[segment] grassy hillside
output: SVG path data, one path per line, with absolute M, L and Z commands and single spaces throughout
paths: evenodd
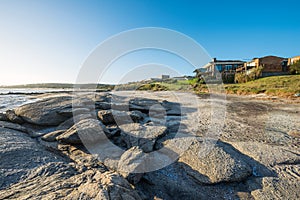
M 186 91 L 191 89 L 191 87 L 190 80 L 177 80 L 169 79 L 171 80 L 166 80 L 158 82 L 156 81 L 144 81 L 131 83 L 118 85 L 115 88 L 115 90 L 148 90 L 155 91 L 172 90 L 179 91 L 177 90 Z
M 286 76 L 277 76 L 271 77 L 261 78 L 257 80 L 245 83 L 239 84 L 224 84 L 225 89 L 228 94 L 240 94 L 238 95 L 257 94 L 264 93 L 268 95 L 273 95 L 283 97 L 291 97 L 300 92 L 300 75 L 290 75 Z M 174 90 L 189 91 L 193 90 L 197 93 L 207 93 L 209 88 L 204 84 L 198 84 L 197 79 L 189 80 L 174 80 L 169 80 L 164 81 L 160 82 L 150 81 L 145 81 L 125 84 L 117 85 L 112 85 L 98 84 L 96 89 L 114 90 L 150 90 L 155 91 L 170 90 Z M 72 84 L 66 84 L 48 83 L 46 84 L 33 84 L 27 85 L 9 86 L 10 88 L 14 87 L 19 88 L 71 88 L 75 86 Z M 95 84 L 85 84 L 80 86 L 83 88 L 95 88 Z
M 225 85 L 225 88 L 228 94 L 254 94 L 265 93 L 265 94 L 278 96 L 285 97 L 289 97 L 293 96 L 297 93 L 300 93 L 300 75 L 289 75 L 285 76 L 276 76 L 263 78 L 241 84 L 231 84 Z

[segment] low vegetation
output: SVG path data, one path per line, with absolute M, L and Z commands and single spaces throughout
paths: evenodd
M 241 72 L 243 73 L 236 73 L 234 78 L 234 82 L 237 83 L 245 83 L 249 81 L 253 81 L 257 79 L 261 75 L 263 67 L 257 67 L 259 68 L 254 68 L 250 70 L 249 69 L 249 73 Z
M 255 94 L 264 93 L 268 95 L 272 95 L 284 97 L 289 97 L 293 96 L 298 93 L 300 93 L 300 75 L 289 75 L 285 76 L 277 76 L 262 78 L 252 81 L 246 83 L 236 84 L 231 84 L 225 85 L 225 88 L 228 94 Z
M 290 66 L 290 73 L 293 74 L 300 74 L 300 60 L 297 61 L 293 64 Z
M 269 95 L 284 97 L 291 97 L 296 95 L 300 93 L 300 75 L 296 75 L 276 76 L 256 79 L 260 71 L 255 71 L 246 77 L 249 82 L 241 83 L 243 78 L 239 77 L 239 83 L 235 84 L 224 84 L 224 88 L 227 94 L 233 94 L 244 95 L 251 94 L 259 94 L 263 93 Z M 190 80 L 178 80 L 170 79 L 159 82 L 153 81 L 146 81 L 117 85 L 92 84 L 88 84 L 80 85 L 82 89 L 94 89 L 96 88 L 100 90 L 138 90 L 161 91 L 171 90 L 174 91 L 192 91 L 198 94 L 205 93 L 209 93 L 209 90 L 204 80 L 199 78 L 195 78 Z M 57 84 L 36 84 L 26 85 L 10 86 L 10 88 L 14 87 L 15 88 L 72 88 L 75 86 L 72 84 Z M 219 84 L 211 80 L 207 79 L 210 84 L 214 85 L 214 83 Z
M 149 83 L 147 84 L 142 85 L 136 89 L 139 90 L 145 90 L 149 91 L 147 90 L 156 91 L 165 91 L 170 90 L 169 88 L 159 83 Z

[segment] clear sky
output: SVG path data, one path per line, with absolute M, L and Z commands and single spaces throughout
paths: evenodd
M 146 27 L 162 27 L 175 30 L 187 35 L 195 40 L 206 49 L 210 56 L 222 59 L 249 59 L 269 55 L 275 55 L 285 57 L 300 55 L 300 29 L 299 0 L 272 1 L 256 0 L 246 1 L 236 0 L 218 1 L 210 0 L 206 1 L 174 0 L 84 0 L 0 0 L 0 85 L 31 83 L 60 82 L 75 82 L 80 67 L 92 50 L 101 42 L 107 38 L 120 32 L 135 28 Z M 114 76 L 121 76 L 120 72 L 125 62 L 133 62 L 138 65 L 154 62 L 173 67 L 181 74 L 192 74 L 192 67 L 182 67 L 189 64 L 167 55 L 165 59 L 161 60 L 164 54 L 154 56 L 148 53 L 139 56 L 138 63 L 132 55 L 123 61 L 119 61 L 122 65 L 115 66 L 116 70 L 111 70 L 107 76 L 106 81 L 114 83 Z

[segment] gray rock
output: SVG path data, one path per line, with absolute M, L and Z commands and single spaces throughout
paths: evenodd
M 19 182 L 23 177 L 23 180 L 26 176 L 33 168 L 41 166 L 51 162 L 61 162 L 65 160 L 63 158 L 59 158 L 54 154 L 50 152 L 43 148 L 43 146 L 39 145 L 32 139 L 26 134 L 12 129 L 0 128 L 0 166 L 0 199 L 4 199 L 3 196 L 8 195 L 8 191 L 1 192 L 1 189 L 7 188 L 10 185 Z
M 56 137 L 57 137 L 65 132 L 67 130 L 56 130 L 58 131 L 54 131 L 49 133 L 42 136 L 41 139 L 48 142 L 54 142 L 56 141 Z
M 134 122 L 138 123 L 136 122 L 141 122 L 146 116 L 145 114 L 140 111 L 136 110 L 130 112 L 130 116 L 133 121 Z
M 177 162 L 176 162 L 161 169 L 152 172 L 146 173 L 143 177 L 142 181 L 140 181 L 141 185 L 145 184 L 143 192 L 145 192 L 147 196 L 158 196 L 162 199 L 171 200 L 181 200 L 186 199 L 190 200 L 209 199 L 224 199 L 224 194 L 220 193 L 220 191 L 215 187 L 210 188 L 201 184 L 195 183 L 193 179 L 186 175 L 184 170 L 180 166 Z M 220 187 L 223 188 L 229 190 L 229 188 Z
M 5 128 L 11 129 L 13 130 L 20 131 L 25 133 L 29 133 L 28 132 L 27 128 L 21 125 L 5 121 L 0 121 L 0 127 Z
M 181 116 L 182 114 L 181 105 L 178 103 L 166 101 L 164 101 L 163 100 L 162 105 L 166 110 L 167 115 L 176 116 Z
M 8 121 L 9 120 L 6 115 L 7 114 L 1 113 L 0 114 L 0 121 Z
M 164 136 L 167 132 L 167 128 L 163 126 L 143 126 L 137 123 L 133 123 L 129 124 L 125 124 L 118 127 L 122 130 L 121 135 L 126 143 L 127 144 L 127 148 L 130 148 L 136 146 L 140 147 L 144 152 L 149 152 L 153 151 L 153 148 L 155 143 L 158 138 Z
M 292 179 L 281 178 L 269 177 L 265 177 L 261 179 L 261 184 L 262 188 L 261 189 L 257 189 L 251 192 L 252 197 L 256 200 L 267 199 L 298 199 L 300 198 L 299 189 L 300 189 L 299 182 L 299 176 L 298 179 L 294 177 L 290 178 Z M 298 168 L 298 174 L 299 172 L 299 166 Z
M 135 98 L 137 99 L 130 100 L 130 104 L 139 106 L 144 107 L 149 110 L 151 106 L 158 104 L 159 104 L 159 101 L 154 99 L 140 98 Z
M 107 110 L 111 109 L 111 104 L 107 102 L 95 102 L 95 108 L 98 109 L 103 110 Z
M 24 120 L 20 117 L 18 117 L 15 113 L 15 111 L 11 110 L 7 110 L 6 113 L 6 115 L 9 120 L 10 121 L 14 123 L 23 124 L 24 122 Z
M 230 148 L 225 146 L 220 143 L 216 143 L 210 150 L 207 154 L 202 154 L 204 144 L 196 140 L 185 153 L 179 158 L 179 162 L 187 164 L 182 166 L 186 171 L 188 175 L 194 178 L 201 183 L 212 184 L 223 182 L 233 182 L 245 180 L 252 173 L 252 169 L 243 159 L 242 155 Z
M 133 184 L 137 184 L 141 179 L 142 178 L 144 173 L 135 173 L 138 172 L 143 171 L 143 165 L 145 161 L 146 156 L 144 152 L 140 149 L 137 147 L 132 147 L 123 153 L 118 163 L 118 166 L 116 166 L 116 170 L 120 172 L 129 182 Z
M 141 200 L 140 196 L 126 180 L 119 174 L 115 172 L 106 172 L 102 173 L 95 169 L 90 169 L 83 172 L 79 173 L 71 166 L 67 164 L 59 162 L 51 163 L 35 168 L 28 173 L 28 176 L 23 179 L 21 183 L 15 184 L 4 190 L 0 190 L 0 199 L 36 199 L 36 197 L 43 199 L 98 199 L 105 200 L 118 199 Z
M 111 104 L 111 108 L 112 110 L 125 111 L 129 111 L 129 105 L 124 103 L 122 103 L 112 102 Z
M 75 116 L 74 116 L 65 121 L 58 125 L 56 129 L 59 130 L 65 130 L 70 128 L 75 124 L 73 123 L 78 122 L 84 119 L 92 119 L 92 115 L 90 114 L 80 114 Z
M 106 188 L 106 190 L 110 199 L 116 199 L 141 200 L 141 198 L 137 192 L 133 190 L 130 184 L 121 176 L 115 172 L 106 172 L 102 174 L 98 173 L 99 177 L 99 179 L 98 179 L 103 186 L 103 188 Z
M 107 125 L 108 124 L 114 124 L 115 122 L 114 117 L 111 110 L 102 110 L 98 112 L 98 116 L 99 118 L 102 122 L 103 123 Z
M 252 158 L 266 166 L 272 166 L 280 164 L 299 163 L 300 163 L 300 158 L 299 153 L 290 151 L 289 149 L 286 149 L 280 146 L 278 146 L 270 145 L 258 142 L 230 142 L 231 145 L 239 151 L 244 154 Z
M 58 142 L 59 141 L 70 144 L 81 144 L 83 143 L 87 145 L 87 144 L 91 144 L 99 142 L 105 139 L 106 139 L 106 135 L 103 133 L 108 132 L 109 132 L 106 128 L 100 121 L 93 119 L 85 119 L 80 121 L 74 125 L 69 129 L 62 134 L 55 138 Z
M 117 124 L 119 125 L 128 123 L 132 122 L 132 120 L 129 113 L 124 111 L 110 110 L 101 110 L 103 111 L 99 111 L 98 114 L 99 119 L 105 124 L 107 125 L 110 124 Z
M 69 117 L 73 117 L 73 115 L 88 114 L 91 112 L 90 109 L 86 108 L 65 108 L 63 109 L 58 111 L 58 115 L 59 114 L 63 116 Z
M 23 118 L 26 122 L 35 124 L 40 125 L 47 125 L 49 126 L 54 125 L 58 125 L 68 119 L 68 117 L 59 114 L 58 112 L 66 108 L 70 108 L 72 105 L 72 98 L 68 96 L 64 96 L 66 97 L 53 97 L 41 100 L 34 103 L 27 104 L 19 107 L 15 109 L 15 113 L 19 116 Z

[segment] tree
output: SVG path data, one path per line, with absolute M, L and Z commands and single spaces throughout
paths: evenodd
M 293 74 L 300 74 L 300 60 L 297 61 L 290 66 L 290 73 Z

